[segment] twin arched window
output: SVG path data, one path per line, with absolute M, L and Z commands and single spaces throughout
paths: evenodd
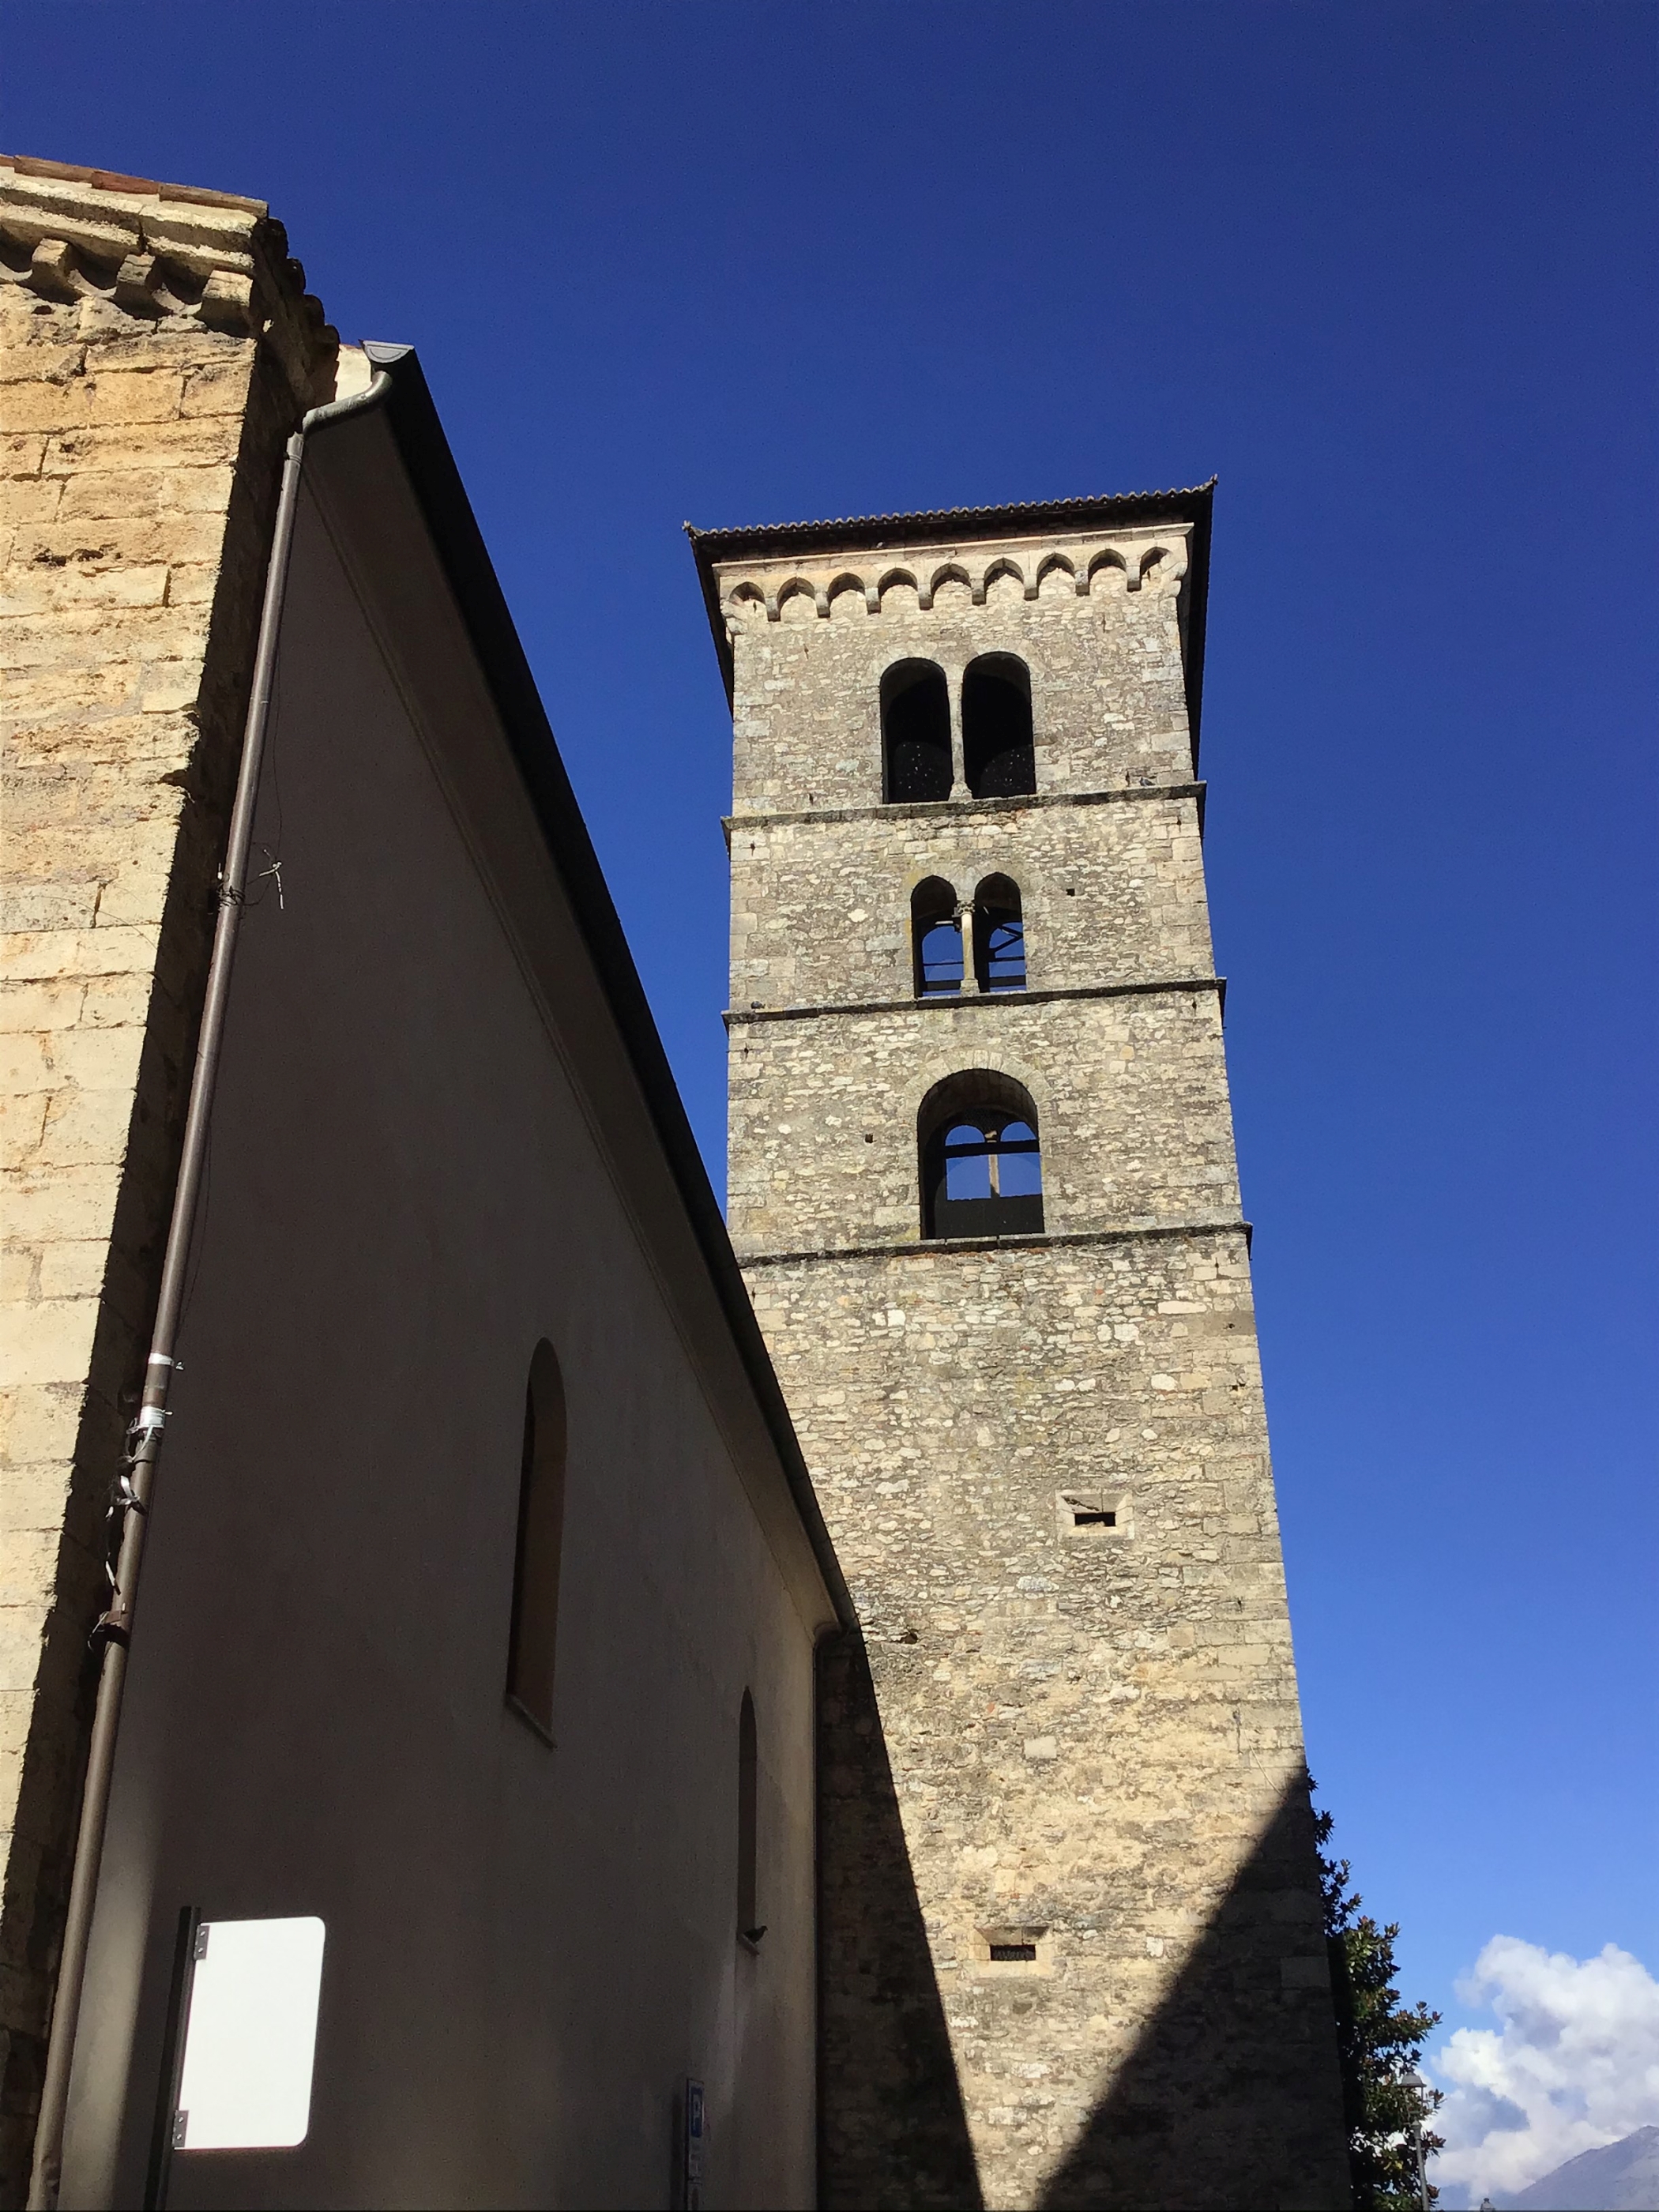
M 983 878 L 970 902 L 958 902 L 954 888 L 942 878 L 928 878 L 913 891 L 911 905 L 915 991 L 919 998 L 958 994 L 965 988 L 988 993 L 1024 989 L 1026 982 L 1024 927 L 1018 887 L 1008 877 L 999 874 Z
M 1035 757 L 1030 675 L 1026 665 L 1013 655 L 996 653 L 978 657 L 964 671 L 961 696 L 963 776 L 971 796 L 983 799 L 1035 793 Z M 883 798 L 886 803 L 920 803 L 950 799 L 954 781 L 949 689 L 944 670 L 931 661 L 908 659 L 887 669 L 882 678 Z
M 1041 1234 L 1044 1227 L 1040 1151 L 1035 1106 L 1027 1091 L 1012 1079 L 991 1071 L 969 1071 L 946 1079 L 930 1091 L 919 1116 L 924 1236 L 932 1238 Z

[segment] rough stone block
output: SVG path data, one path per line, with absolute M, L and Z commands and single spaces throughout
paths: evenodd
M 0 481 L 0 521 L 13 524 L 40 524 L 54 518 L 65 489 L 61 480 L 35 477 L 23 477 Z
M 40 471 L 47 441 L 42 434 L 0 434 L 0 473 L 8 478 L 25 478 L 37 476 Z
M 48 434 L 46 450 L 40 465 L 45 472 L 73 476 L 86 471 L 109 471 L 131 468 L 151 471 L 162 465 L 233 465 L 240 441 L 240 426 L 234 417 L 209 416 L 182 422 L 68 428 Z
M 0 1517 L 7 1516 L 3 1525 L 37 1526 L 55 1513 L 59 1520 L 86 1390 L 79 1380 L 68 1383 L 22 1382 L 0 1390 L 0 1446 L 9 1471 L 0 1486 Z
M 0 1384 L 70 1382 L 88 1376 L 99 1308 L 95 1298 L 55 1300 L 9 1310 L 3 1333 L 0 1333 Z
M 111 1162 L 67 1167 L 44 1168 L 32 1163 L 19 1169 L 5 1192 L 8 1232 L 21 1241 L 43 1245 L 62 1239 L 75 1241 L 110 1236 L 120 1180 Z M 46 1101 L 38 1101 L 43 1125 Z

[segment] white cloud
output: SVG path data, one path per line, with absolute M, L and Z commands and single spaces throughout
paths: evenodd
M 1659 1984 L 1635 1957 L 1611 1944 L 1586 1961 L 1500 1935 L 1489 1942 L 1456 1991 L 1466 2005 L 1489 2005 L 1501 2023 L 1497 2029 L 1460 2028 L 1431 2057 L 1431 2071 L 1449 2093 L 1435 2124 L 1449 2145 L 1434 2166 L 1437 2184 L 1463 2184 L 1473 2204 L 1489 2193 L 1501 2201 L 1581 2152 L 1618 2140 L 1642 2125 L 1659 2122 Z

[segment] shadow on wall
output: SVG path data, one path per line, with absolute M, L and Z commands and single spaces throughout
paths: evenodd
M 1249 2204 L 1329 2212 L 1351 2203 L 1326 1950 L 1314 1882 L 1315 1843 L 1307 1785 L 1304 1778 L 1289 1785 L 1270 1823 L 1179 1978 L 1042 2197 L 1046 2212 L 1080 2212 L 1080 2209 L 1181 2207 L 1186 2212 Z
M 907 1850 L 866 1655 L 860 1638 L 843 1634 L 823 1647 L 819 1658 L 819 1903 L 823 1997 L 821 2028 L 821 2202 L 825 2208 L 915 2207 L 977 2212 L 982 2201 L 939 1995 Z

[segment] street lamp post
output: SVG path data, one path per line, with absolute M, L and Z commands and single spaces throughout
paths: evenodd
M 1415 2163 L 1419 2203 L 1422 2212 L 1431 2212 L 1431 2200 L 1426 2167 L 1421 2109 L 1412 2122 L 1411 2132 Z M 1408 2069 L 1403 2079 L 1405 2086 L 1420 2098 L 1426 2100 L 1431 2092 L 1430 2086 L 1417 2069 Z

